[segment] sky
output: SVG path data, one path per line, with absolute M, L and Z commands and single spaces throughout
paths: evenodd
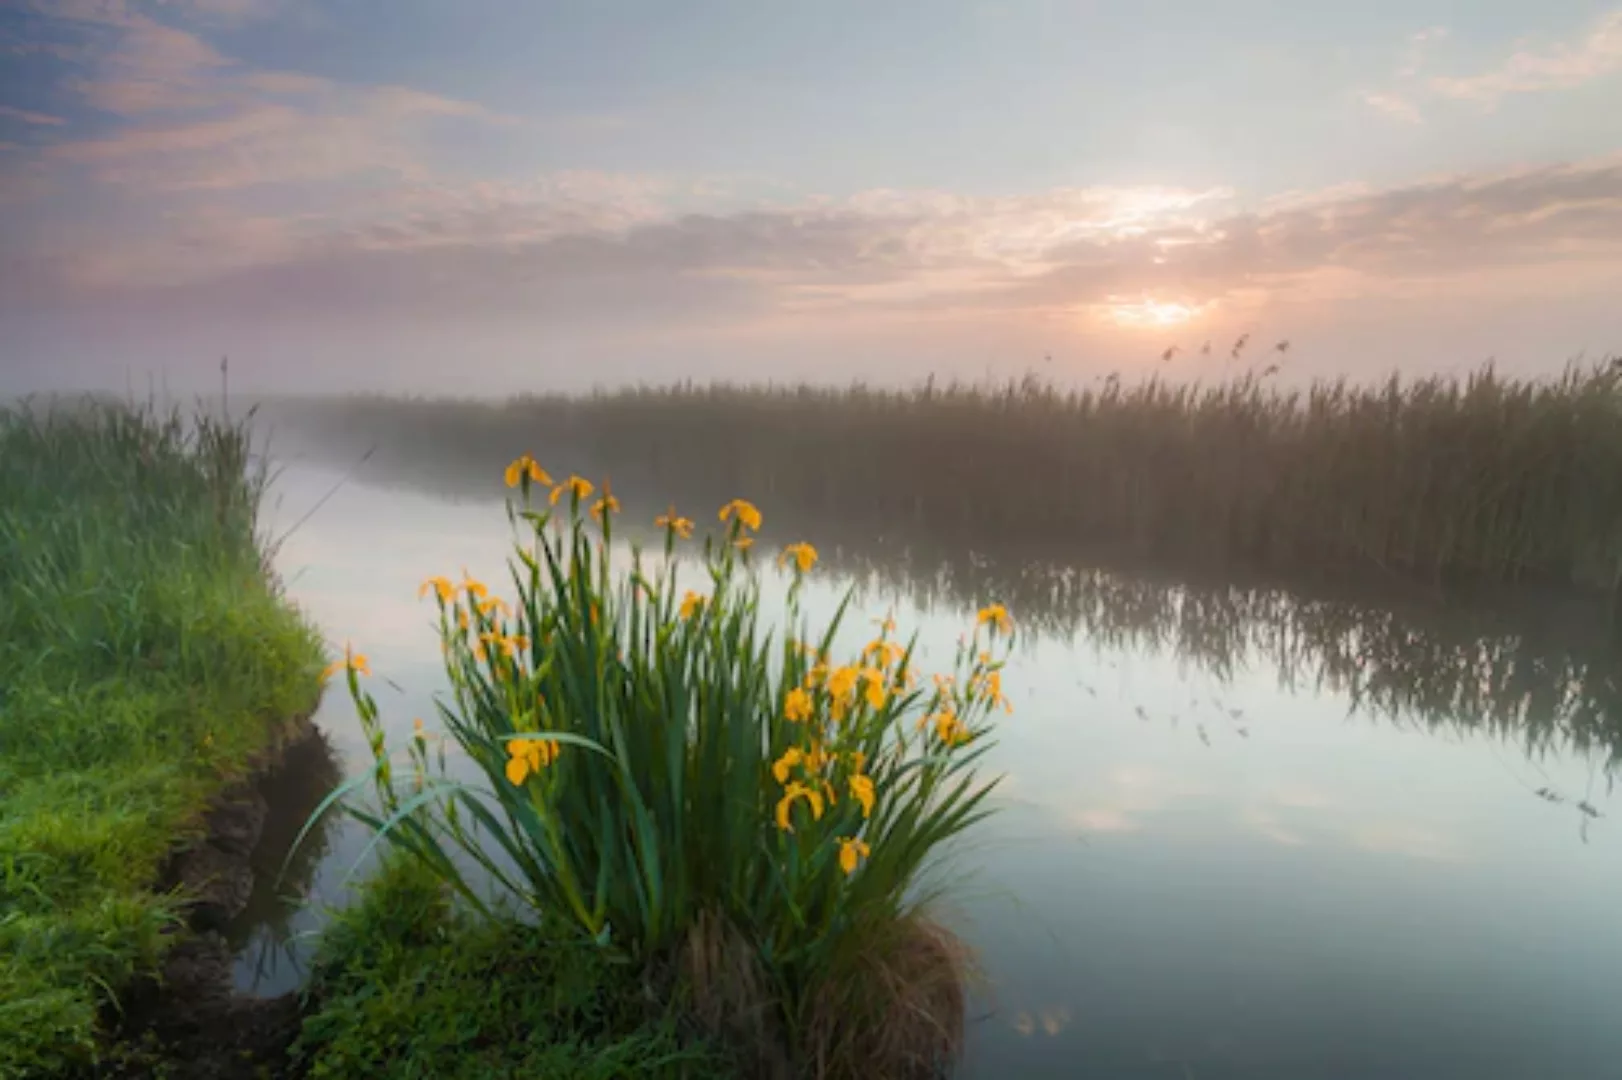
M 686 379 L 896 382 L 1025 374 L 1082 382 L 1110 373 L 1211 380 L 1276 362 L 1279 379 L 1465 373 L 1490 360 L 1511 373 L 1539 374 L 1622 351 L 1622 7 L 1613 0 L 1372 0 L 1359 4 L 1221 0 L 820 0 L 816 4 L 749 0 L 455 0 L 0 0 L 0 391 L 214 380 L 225 355 L 239 384 L 258 390 L 400 390 L 486 394 Z

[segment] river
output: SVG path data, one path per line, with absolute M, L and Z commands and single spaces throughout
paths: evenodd
M 974 1000 L 963 1078 L 1107 1077 L 1134 1080 L 1607 1077 L 1622 1069 L 1622 834 L 1609 773 L 1622 747 L 1622 672 L 1609 639 L 1561 614 L 1530 620 L 1299 597 L 1283 591 L 1151 582 L 1047 562 L 1002 563 L 945 546 L 947 556 L 830 546 L 809 602 L 829 608 L 853 581 L 860 588 L 860 625 L 889 613 L 930 650 L 947 653 L 983 593 L 999 592 L 1027 632 L 1004 678 L 1016 711 L 1001 724 L 988 768 L 1006 774 L 994 816 L 951 856 L 946 919 L 976 949 L 986 981 Z M 382 713 L 402 745 L 417 716 L 434 725 L 433 696 L 445 686 L 431 608 L 416 592 L 429 573 L 502 580 L 510 533 L 498 501 L 369 482 L 364 469 L 285 538 L 276 560 L 291 595 L 339 649 L 346 640 L 370 657 Z M 369 835 L 335 818 L 299 854 L 279 896 L 262 887 L 235 931 L 240 988 L 270 994 L 298 985 L 326 905 L 343 904 Z M 270 781 L 274 808 L 261 865 L 277 864 L 297 827 L 334 782 L 370 760 L 348 696 L 329 692 L 316 718 L 325 738 Z M 336 470 L 294 458 L 276 481 L 266 523 L 273 533 L 290 529 L 342 479 Z M 784 582 L 766 569 L 768 596 Z

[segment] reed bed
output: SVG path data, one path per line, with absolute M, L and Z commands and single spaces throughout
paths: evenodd
M 1036 547 L 1092 558 L 1345 579 L 1552 584 L 1606 590 L 1616 585 L 1622 529 L 1622 371 L 1606 362 L 1540 380 L 1505 376 L 1488 367 L 1466 376 L 1356 384 L 1341 379 L 1288 390 L 1254 374 L 1212 386 L 1149 381 L 1064 389 L 1031 377 L 1001 386 L 930 383 L 911 389 L 681 384 L 600 392 L 589 396 L 529 395 L 501 402 L 373 396 L 276 401 L 277 420 L 332 451 L 377 446 L 379 460 L 445 470 L 486 467 L 528 447 L 611 478 L 622 493 L 680 490 L 712 502 L 744 489 L 818 519 L 905 540 L 947 535 L 970 547 L 1014 534 Z

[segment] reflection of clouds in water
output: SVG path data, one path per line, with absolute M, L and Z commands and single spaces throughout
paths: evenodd
M 1471 858 L 1467 850 L 1457 840 L 1428 829 L 1397 821 L 1386 820 L 1351 829 L 1349 838 L 1353 846 L 1365 851 L 1381 854 L 1397 855 L 1420 860 L 1446 862 L 1465 862 Z
M 1043 1008 L 1034 1013 L 1022 1010 L 1013 1017 L 1011 1025 L 1016 1032 L 1024 1037 L 1034 1036 L 1038 1030 L 1050 1037 L 1055 1037 L 1072 1023 L 1071 1011 L 1068 1005 L 1058 1005 Z
M 1093 808 L 1066 817 L 1067 822 L 1088 832 L 1107 833 L 1138 832 L 1142 826 L 1125 812 L 1116 808 Z
M 1307 842 L 1301 835 L 1282 826 L 1271 813 L 1258 807 L 1252 806 L 1245 808 L 1240 815 L 1240 821 L 1256 833 L 1276 843 L 1286 846 L 1303 846 Z

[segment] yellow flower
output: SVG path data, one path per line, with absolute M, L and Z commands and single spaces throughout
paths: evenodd
M 804 799 L 811 808 L 814 820 L 820 820 L 824 810 L 823 794 L 797 781 L 787 785 L 783 796 L 779 801 L 776 808 L 776 820 L 779 828 L 792 833 L 793 829 L 790 819 L 790 812 L 795 801 Z
M 831 697 L 838 699 L 848 697 L 856 687 L 860 673 L 855 667 L 841 666 L 826 675 L 826 688 Z
M 813 744 L 811 748 L 806 754 L 804 760 L 805 767 L 809 773 L 819 773 L 833 759 L 819 744 Z
M 526 475 L 533 483 L 550 486 L 553 482 L 550 476 L 544 471 L 530 454 L 524 453 L 507 466 L 504 477 L 507 488 L 517 487 Z
M 595 489 L 590 482 L 576 475 L 572 475 L 568 480 L 554 487 L 549 495 L 549 503 L 555 505 L 565 492 L 570 492 L 575 500 L 582 500 L 589 497 Z
M 762 521 L 761 514 L 755 506 L 746 500 L 735 499 L 722 507 L 719 513 L 719 519 L 725 522 L 735 515 L 740 525 L 752 531 L 759 531 Z
M 773 763 L 772 768 L 773 776 L 779 784 L 787 784 L 789 771 L 792 767 L 804 761 L 804 754 L 798 747 L 790 747 L 782 756 Z
M 754 538 L 747 536 L 739 536 L 733 540 L 733 545 L 740 550 L 747 550 L 753 546 L 754 542 Z
M 875 799 L 875 788 L 872 779 L 865 775 L 858 773 L 849 777 L 849 785 L 851 794 L 861 806 L 864 818 L 871 815 Z
M 818 560 L 818 555 L 815 549 L 809 543 L 802 542 L 786 546 L 777 560 L 780 567 L 786 565 L 789 561 L 793 561 L 801 573 L 810 571 Z
M 867 702 L 872 709 L 879 710 L 883 708 L 886 700 L 887 691 L 885 674 L 879 668 L 867 667 L 861 670 L 861 676 L 866 685 L 864 692 Z
M 320 681 L 324 683 L 337 673 L 350 669 L 359 675 L 371 676 L 369 664 L 366 655 L 353 653 L 351 647 L 346 644 L 345 651 L 345 657 L 328 665 L 321 674 Z
M 1011 702 L 1002 693 L 1001 673 L 998 669 L 980 674 L 976 679 L 973 687 L 974 691 L 990 705 L 1002 707 L 1005 712 L 1012 712 Z
M 488 589 L 484 584 L 473 578 L 464 567 L 464 576 L 460 587 L 469 597 L 484 598 L 488 595 Z
M 853 874 L 862 860 L 870 856 L 871 852 L 870 846 L 864 841 L 858 838 L 840 837 L 839 842 L 840 847 L 839 856 L 839 862 L 842 869 L 847 875 Z
M 612 494 L 605 491 L 604 495 L 592 506 L 591 511 L 593 517 L 600 521 L 604 518 L 605 514 L 617 513 L 620 509 L 620 505 L 617 499 Z
M 689 619 L 701 611 L 705 601 L 705 597 L 693 591 L 687 590 L 679 608 L 679 617 L 683 619 Z
M 492 611 L 500 611 L 504 614 L 510 615 L 510 608 L 505 601 L 498 597 L 490 597 L 478 602 L 477 606 L 480 614 L 488 617 Z
M 957 745 L 968 740 L 970 733 L 967 728 L 957 717 L 954 712 L 949 710 L 943 710 L 934 717 L 935 730 L 938 738 L 949 747 Z
M 828 667 L 826 663 L 819 660 L 812 668 L 808 670 L 804 678 L 805 687 L 813 687 L 826 680 L 828 673 Z
M 791 722 L 802 722 L 811 718 L 814 711 L 814 704 L 811 695 L 805 690 L 801 688 L 794 688 L 787 694 L 784 705 L 784 717 Z
M 979 610 L 977 617 L 977 625 L 991 624 L 993 633 L 1007 634 L 1012 631 L 1012 623 L 1004 605 L 1000 603 L 995 603 Z
M 508 741 L 509 759 L 505 767 L 506 776 L 513 785 L 520 785 L 530 775 L 538 772 L 555 761 L 560 751 L 560 745 L 554 740 L 521 738 Z
M 863 658 L 874 657 L 879 667 L 887 669 L 899 660 L 905 653 L 905 649 L 898 643 L 881 638 L 869 643 L 864 649 L 862 654 Z
M 689 519 L 677 515 L 673 505 L 668 507 L 665 513 L 656 518 L 655 523 L 656 527 L 668 530 L 684 540 L 690 538 L 695 524 Z
M 430 590 L 434 591 L 441 602 L 451 602 L 454 598 L 456 590 L 450 581 L 442 576 L 433 576 L 423 582 L 419 589 L 419 599 L 426 596 Z

